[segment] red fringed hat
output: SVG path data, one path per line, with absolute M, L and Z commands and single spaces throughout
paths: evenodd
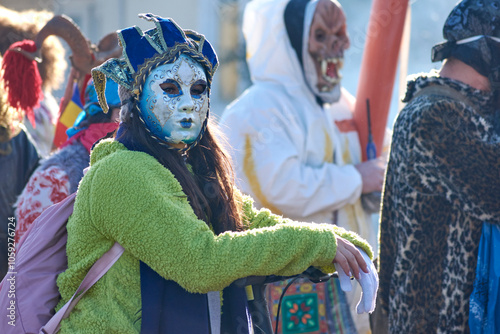
M 35 117 L 33 109 L 38 106 L 43 97 L 42 88 L 42 80 L 38 70 L 36 60 L 26 57 L 24 53 L 32 53 L 38 50 L 34 41 L 28 40 L 13 43 L 6 52 L 3 58 L 2 65 L 3 73 L 2 77 L 7 94 L 7 101 L 9 105 L 17 109 L 23 110 L 26 114 L 33 127 L 35 127 Z

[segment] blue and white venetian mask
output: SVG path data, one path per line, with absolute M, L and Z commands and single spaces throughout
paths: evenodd
M 152 70 L 145 82 L 139 101 L 139 106 L 145 123 L 149 130 L 155 135 L 173 146 L 193 143 L 199 135 L 208 112 L 208 98 L 207 79 L 203 67 L 191 58 L 182 54 L 174 63 L 162 65 Z

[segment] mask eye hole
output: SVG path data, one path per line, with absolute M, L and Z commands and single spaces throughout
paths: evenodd
M 176 81 L 171 80 L 167 80 L 167 81 L 161 84 L 160 83 L 160 87 L 167 95 L 172 96 L 177 96 L 181 94 L 181 91 L 179 86 Z
M 190 92 L 193 97 L 199 97 L 203 94 L 204 94 L 207 88 L 207 84 L 204 80 L 200 80 L 196 82 L 191 86 Z
M 321 29 L 316 29 L 314 33 L 315 40 L 319 42 L 321 42 L 325 41 L 326 37 L 326 33 Z

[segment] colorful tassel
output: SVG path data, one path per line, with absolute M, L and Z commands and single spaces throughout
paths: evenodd
M 43 97 L 42 88 L 42 80 L 38 70 L 36 61 L 30 59 L 15 49 L 19 48 L 27 52 L 32 53 L 37 50 L 35 42 L 30 40 L 24 40 L 11 45 L 4 55 L 2 64 L 4 85 L 7 91 L 7 101 L 13 107 L 25 111 L 28 119 L 35 128 L 35 117 L 33 109 L 38 106 L 40 101 Z

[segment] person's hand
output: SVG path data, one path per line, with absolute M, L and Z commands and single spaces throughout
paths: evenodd
M 367 263 L 363 257 L 360 251 L 349 241 L 336 235 L 337 249 L 335 257 L 332 262 L 335 266 L 338 272 L 339 266 L 343 271 L 351 276 L 351 272 L 355 278 L 359 279 L 361 270 L 368 273 L 368 268 Z
M 369 272 L 360 272 L 360 277 L 357 279 L 362 289 L 362 293 L 361 298 L 357 305 L 357 314 L 370 313 L 374 311 L 379 281 L 376 269 L 373 263 L 362 249 L 357 247 L 368 266 Z M 352 288 L 349 275 L 347 275 L 343 269 L 336 266 L 342 291 L 351 291 Z
M 354 166 L 358 171 L 361 175 L 362 181 L 362 193 L 365 194 L 375 192 L 380 192 L 382 189 L 384 179 L 384 175 L 387 162 L 385 157 L 378 157 L 377 159 L 369 160 L 365 162 L 360 163 Z

